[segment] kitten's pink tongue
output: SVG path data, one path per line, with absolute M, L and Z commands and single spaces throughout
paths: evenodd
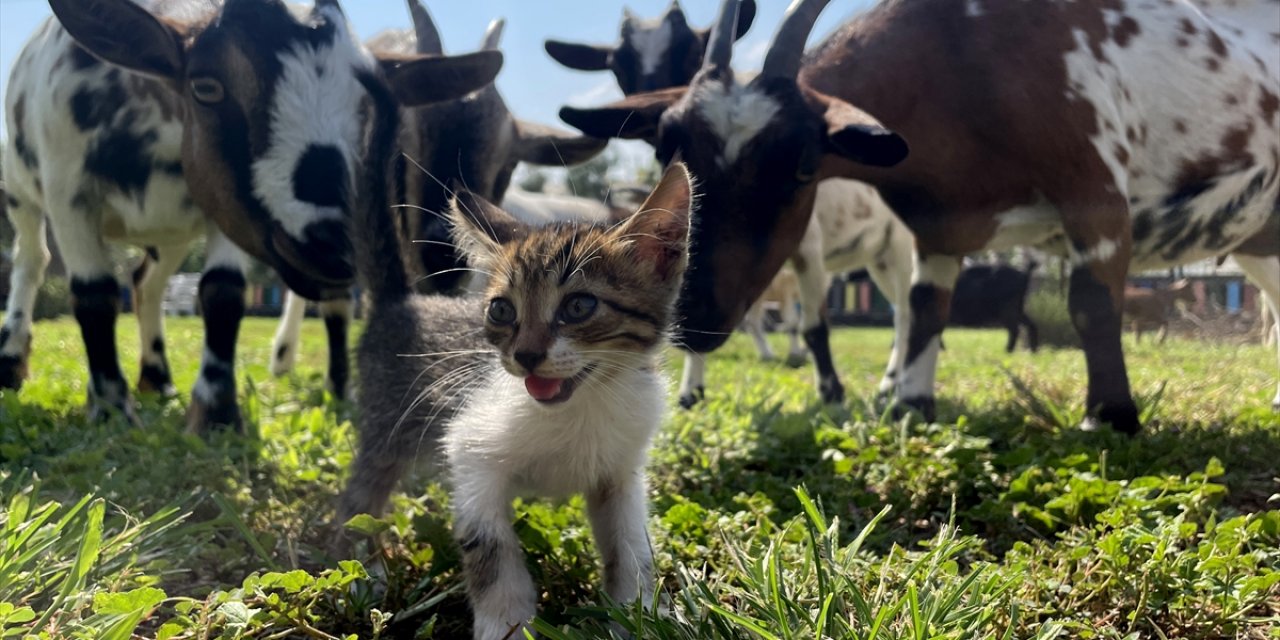
M 559 393 L 563 385 L 564 379 L 552 378 L 543 378 L 535 375 L 531 375 L 525 378 L 525 384 L 527 392 L 536 400 L 545 401 L 555 398 Z

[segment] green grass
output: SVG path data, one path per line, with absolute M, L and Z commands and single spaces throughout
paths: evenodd
M 543 594 L 538 629 L 547 638 L 605 637 L 621 629 L 643 638 L 1280 638 L 1280 418 L 1267 407 L 1275 386 L 1275 355 L 1259 347 L 1210 346 L 1184 341 L 1129 347 L 1130 371 L 1149 429 L 1137 438 L 1075 431 L 1084 392 L 1084 361 L 1079 351 L 1004 354 L 1002 332 L 948 331 L 939 377 L 941 424 L 921 425 L 884 419 L 869 399 L 890 347 L 888 330 L 836 330 L 833 351 L 851 397 L 842 411 L 816 405 L 810 371 L 760 363 L 741 335 L 710 360 L 708 401 L 691 412 L 674 411 L 652 455 L 650 529 L 657 556 L 663 613 L 608 607 L 597 590 L 598 570 L 581 502 L 519 504 L 517 526 Z M 169 350 L 182 394 L 177 400 L 142 399 L 143 430 L 118 421 L 86 425 L 83 416 L 85 374 L 77 329 L 69 320 L 37 324 L 32 379 L 19 394 L 0 391 L 0 638 L 451 638 L 467 636 L 469 621 L 442 487 L 424 480 L 407 483 L 386 520 L 357 523 L 386 541 L 377 557 L 345 562 L 327 556 L 333 503 L 352 455 L 351 407 L 320 392 L 324 355 L 320 324 L 308 320 L 299 375 L 279 381 L 265 374 L 273 322 L 246 320 L 239 353 L 241 396 L 251 435 L 216 434 L 205 440 L 181 434 L 182 417 L 202 342 L 198 320 L 169 320 Z M 136 373 L 136 328 L 126 317 L 119 332 L 128 377 Z

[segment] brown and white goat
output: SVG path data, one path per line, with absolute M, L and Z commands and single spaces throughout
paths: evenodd
M 186 254 L 188 244 L 203 233 L 207 240 L 207 261 L 198 291 L 206 329 L 202 362 L 187 416 L 188 427 L 197 432 L 213 424 L 240 424 L 234 377 L 234 346 L 243 312 L 247 256 L 257 257 L 278 271 L 291 288 L 315 299 L 344 294 L 355 278 L 347 221 L 369 172 L 366 134 L 388 115 L 368 106 L 371 93 L 392 91 L 406 105 L 455 98 L 491 81 L 502 64 L 501 54 L 491 52 L 457 58 L 371 55 L 354 39 L 337 0 L 321 0 L 313 7 L 287 6 L 278 0 L 179 0 L 141 4 L 126 0 L 50 0 L 54 13 L 26 44 L 13 67 L 5 106 L 9 131 L 14 137 L 3 158 L 16 251 L 8 313 L 0 335 L 0 385 L 17 389 L 25 377 L 30 359 L 32 305 L 48 259 L 44 225 L 49 221 L 70 275 L 74 311 L 88 355 L 90 417 L 115 410 L 137 422 L 116 350 L 115 332 L 120 296 L 106 244 L 112 240 L 147 246 L 154 257 L 137 290 L 142 359 L 139 389 L 165 391 L 173 388 L 162 333 L 161 300 L 165 283 Z
M 803 46 L 827 0 L 798 0 L 789 8 L 758 77 L 744 85 L 736 83 L 729 63 L 738 2 L 727 0 L 717 22 L 702 68 L 688 87 L 637 95 L 599 109 L 562 109 L 562 118 L 590 134 L 655 139 L 664 162 L 679 156 L 699 179 L 702 194 L 677 338 L 701 353 L 719 346 L 785 259 L 793 253 L 806 227 L 820 179 L 840 177 L 870 182 L 915 235 L 918 255 L 909 302 L 910 322 L 905 368 L 897 384 L 897 400 L 933 416 L 935 366 L 961 256 L 987 248 L 1048 244 L 1073 260 L 1068 307 L 1084 345 L 1088 372 L 1087 427 L 1101 421 L 1130 434 L 1140 428 L 1121 348 L 1121 306 L 1128 269 L 1170 266 L 1230 252 L 1275 306 L 1280 303 L 1280 58 L 1271 32 L 1280 19 L 1280 3 L 1256 0 L 1204 4 L 1204 10 L 1186 2 L 1130 3 L 1102 0 L 1026 2 L 1019 0 L 903 0 L 883 2 L 847 23 L 806 57 Z
M 895 347 L 906 342 L 906 305 L 913 262 L 910 232 L 890 211 L 873 187 L 850 180 L 833 179 L 818 185 L 813 217 L 796 252 L 789 260 L 795 275 L 778 272 L 775 278 L 796 279 L 801 307 L 798 330 L 814 350 L 818 382 L 824 401 L 840 402 L 844 393 L 826 339 L 809 338 L 811 331 L 824 336 L 826 298 L 832 274 L 867 267 L 874 281 L 895 308 L 895 342 L 879 390 L 882 394 L 890 393 L 906 352 Z M 618 48 L 602 48 L 548 40 L 545 46 L 553 58 L 572 68 L 588 70 L 612 69 L 624 94 L 631 95 L 646 88 L 661 89 L 687 84 L 697 72 L 711 31 L 690 32 L 677 2 L 663 16 L 651 22 L 641 22 L 628 11 L 624 15 Z M 702 353 L 687 350 L 679 395 L 681 407 L 690 408 L 705 394 L 705 361 Z M 773 357 L 758 320 L 764 316 L 759 299 L 745 313 L 745 327 L 752 336 L 763 358 Z M 734 38 L 744 36 L 755 16 L 755 3 L 747 0 L 741 3 Z M 806 352 L 793 333 L 787 362 L 795 366 L 803 363 Z
M 559 166 L 579 164 L 602 152 L 608 140 L 592 138 L 515 119 L 495 86 L 491 83 L 456 99 L 404 109 L 400 148 L 404 158 L 398 164 L 398 223 L 416 290 L 425 293 L 463 293 L 469 270 L 462 256 L 453 247 L 442 215 L 452 194 L 450 184 L 462 185 L 492 201 L 501 201 L 517 163 Z M 443 55 L 442 39 L 428 11 L 419 0 L 407 0 L 414 29 L 384 31 L 366 42 L 368 49 L 382 55 Z M 273 344 L 271 372 L 280 376 L 292 368 L 298 349 L 305 304 L 289 293 Z M 345 339 L 349 306 L 320 302 L 320 310 L 330 337 L 330 388 L 341 388 L 335 381 L 335 358 Z M 480 54 L 498 52 L 505 22 L 499 19 L 490 23 L 481 43 Z M 340 360 L 345 366 L 345 346 Z M 334 337 L 340 331 L 341 341 Z
M 1162 345 L 1167 337 L 1169 321 L 1176 311 L 1178 302 L 1192 304 L 1197 300 L 1190 280 L 1182 279 L 1164 288 L 1150 288 L 1126 287 L 1124 292 L 1123 315 L 1134 332 L 1136 342 L 1140 342 L 1144 330 L 1158 329 L 1158 340 Z

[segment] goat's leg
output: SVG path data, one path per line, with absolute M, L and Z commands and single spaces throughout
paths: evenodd
M 1276 256 L 1263 257 L 1238 254 L 1233 254 L 1240 267 L 1261 290 L 1264 300 L 1260 301 L 1268 306 L 1273 317 L 1280 318 L 1280 257 Z M 1280 382 L 1278 382 L 1277 392 L 1272 403 L 1273 410 L 1280 411 Z M 1280 322 L 1272 330 L 1275 337 L 1280 338 Z M 1280 361 L 1280 339 L 1276 339 L 1276 344 L 1278 361 Z
M 113 273 L 113 264 L 101 234 L 98 217 L 73 205 L 62 215 L 51 215 L 53 232 L 70 277 L 73 312 L 80 328 L 89 366 L 88 417 L 92 420 L 100 420 L 113 413 L 119 413 L 140 426 L 119 362 L 115 332 L 116 322 L 121 308 L 121 288 Z
M 5 321 L 0 330 L 0 388 L 19 389 L 28 375 L 32 336 L 31 332 L 36 296 L 51 257 L 46 242 L 45 220 L 42 212 L 30 202 L 8 193 L 6 203 L 8 216 L 15 230 L 13 265 Z
M 345 297 L 320 302 L 319 309 L 325 325 L 328 344 L 329 362 L 326 386 L 335 398 L 345 398 L 347 391 L 347 385 L 349 376 L 348 329 L 352 319 L 352 301 L 349 293 Z
M 1005 325 L 1008 335 L 1006 347 L 1006 353 L 1013 353 L 1016 348 L 1016 344 L 1020 325 L 1017 318 L 1013 318 L 1006 322 Z
M 158 393 L 165 397 L 172 397 L 176 394 L 165 348 L 162 303 L 165 289 L 170 278 L 176 271 L 186 256 L 187 247 L 184 243 L 162 247 L 148 248 L 146 256 L 133 275 L 135 313 L 139 324 L 140 356 L 141 360 L 137 388 L 141 393 Z
M 1071 319 L 1082 341 L 1088 371 L 1087 416 L 1081 428 L 1095 429 L 1099 423 L 1109 423 L 1116 430 L 1131 434 L 1141 429 L 1136 406 L 1132 397 L 1121 341 L 1124 285 L 1131 256 L 1130 220 L 1123 195 L 1112 192 L 1078 206 L 1060 205 L 1066 233 L 1070 242 L 1071 271 L 1068 304 Z
M 893 308 L 894 335 L 887 369 L 879 385 L 878 394 L 881 398 L 888 398 L 894 391 L 905 365 L 911 311 L 909 302 L 915 258 L 913 237 L 895 218 L 885 223 L 891 226 L 884 233 L 888 240 L 868 268 L 869 275 Z
M 816 371 L 816 379 L 822 402 L 830 404 L 841 404 L 844 399 L 844 388 L 835 369 L 830 347 L 826 307 L 827 295 L 831 280 L 824 267 L 820 255 L 810 255 L 803 245 L 801 257 L 792 259 L 799 283 L 801 306 L 802 333 L 805 343 L 813 355 Z
M 931 421 L 937 419 L 934 392 L 938 356 L 941 348 L 941 337 L 949 316 L 951 300 L 961 264 L 960 257 L 937 254 L 930 255 L 923 250 L 918 256 L 909 295 L 910 319 L 907 333 L 905 363 L 898 388 L 898 405 L 921 412 L 925 419 Z
M 1157 333 L 1157 343 L 1162 345 L 1166 342 L 1168 335 L 1168 328 L 1169 324 L 1167 320 L 1161 323 Z
M 764 317 L 766 313 L 763 300 L 757 300 L 748 310 L 743 319 L 743 327 L 752 338 L 762 360 L 767 362 L 773 361 L 776 357 L 768 343 L 764 328 Z
M 1025 311 L 1020 311 L 1020 324 L 1026 328 L 1026 344 L 1029 350 L 1033 353 L 1037 352 L 1039 343 L 1038 336 L 1038 327 L 1034 321 Z
M 786 361 L 794 366 L 801 366 L 807 359 L 807 350 L 800 338 L 801 319 L 798 309 L 800 304 L 798 292 L 789 294 L 785 297 L 780 313 L 782 324 L 789 340 L 788 355 Z
M 227 425 L 243 432 L 243 427 L 237 401 L 234 362 L 239 327 L 245 312 L 245 265 L 248 257 L 211 222 L 208 226 L 206 263 L 199 285 L 198 295 L 204 322 L 205 342 L 200 373 L 193 391 L 187 415 L 187 428 L 190 433 L 202 434 L 215 425 Z
M 679 403 L 682 408 L 689 409 L 702 400 L 705 394 L 704 382 L 705 376 L 705 366 L 706 354 L 686 352 L 679 395 Z
M 296 362 L 297 355 L 300 345 L 300 335 L 307 301 L 303 298 L 290 290 L 286 290 L 282 312 L 272 346 L 272 356 L 270 371 L 273 376 L 280 377 L 291 371 Z

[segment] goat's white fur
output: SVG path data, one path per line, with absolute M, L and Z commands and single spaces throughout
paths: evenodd
M 348 169 L 348 192 L 354 184 L 355 178 L 351 170 L 359 166 L 359 150 L 362 132 L 359 121 L 350 115 L 357 113 L 367 94 L 351 70 L 371 70 L 374 65 L 372 56 L 345 30 L 338 30 L 331 46 L 316 48 L 301 43 L 278 56 L 283 71 L 277 85 L 271 110 L 271 131 L 269 151 L 253 163 L 254 194 L 263 201 L 287 234 L 301 240 L 307 227 L 315 222 L 327 219 L 342 219 L 341 209 L 318 206 L 294 198 L 294 173 L 303 154 L 312 146 L 331 146 L 340 152 Z
M 723 145 L 722 158 L 724 166 L 733 165 L 744 147 L 749 143 L 770 123 L 780 110 L 778 103 L 771 97 L 750 86 L 729 82 L 725 83 L 703 83 L 697 86 L 692 97 L 692 104 Z

